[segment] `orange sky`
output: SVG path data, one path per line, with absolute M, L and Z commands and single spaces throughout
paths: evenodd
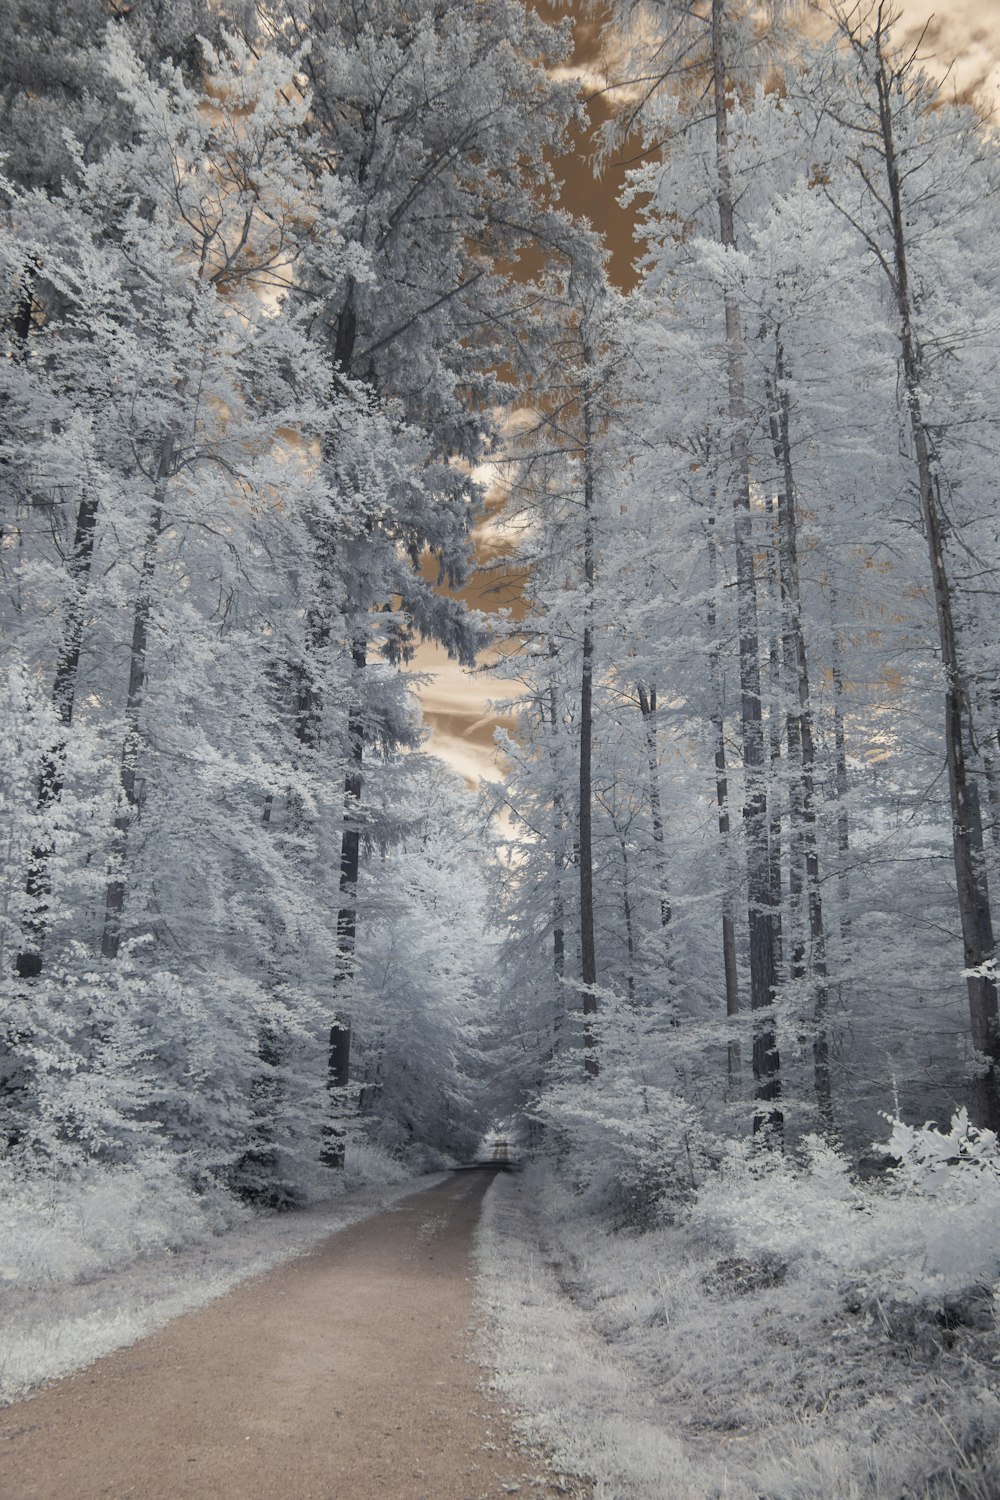
M 421 689 L 425 720 L 432 734 L 427 748 L 453 766 L 470 784 L 499 775 L 494 752 L 494 732 L 500 720 L 489 702 L 516 690 L 496 679 L 463 671 L 438 647 L 424 644 L 419 650 L 413 669 L 434 674 L 433 680 Z M 915 43 L 925 25 L 924 53 L 928 67 L 943 74 L 947 70 L 959 95 L 984 97 L 1000 112 L 1000 0 L 906 0 L 899 0 L 903 24 L 902 41 Z M 604 230 L 613 248 L 612 274 L 619 282 L 628 280 L 631 253 L 626 222 L 614 201 L 622 172 L 613 172 L 595 183 L 582 152 L 564 164 L 564 201 L 574 212 L 587 214 L 595 226 Z M 473 578 L 464 595 L 479 608 L 492 609 L 503 600 L 489 589 L 495 579 Z M 594 56 L 594 27 L 578 26 L 577 62 Z M 479 530 L 480 555 L 494 551 L 487 526 Z M 542 13 L 559 14 L 559 6 L 540 5 Z

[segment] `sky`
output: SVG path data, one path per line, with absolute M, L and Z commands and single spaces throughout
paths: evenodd
M 427 749 L 445 760 L 473 786 L 482 778 L 496 778 L 499 774 L 494 738 L 497 727 L 512 722 L 490 704 L 516 694 L 516 685 L 488 672 L 470 674 L 448 659 L 443 649 L 424 643 L 413 662 L 413 670 L 434 675 L 420 690 L 425 720 L 431 732 Z M 985 98 L 1000 116 L 1000 0 L 900 0 L 901 42 L 915 45 L 923 33 L 922 54 L 929 70 L 948 77 L 949 83 L 961 97 Z M 631 282 L 630 225 L 615 201 L 624 173 L 613 169 L 596 182 L 589 167 L 587 142 L 581 139 L 577 153 L 557 164 L 564 181 L 563 202 L 576 213 L 586 214 L 606 235 L 612 252 L 611 275 L 621 285 Z M 475 573 L 461 595 L 476 608 L 493 611 L 502 604 L 517 607 L 519 597 L 515 580 Z M 502 546 L 496 529 L 495 509 L 476 533 L 477 558 L 482 562 L 496 557 Z M 596 34 L 593 25 L 578 22 L 575 65 L 584 66 L 596 56 Z M 553 16 L 563 13 L 557 5 L 539 5 L 541 13 Z

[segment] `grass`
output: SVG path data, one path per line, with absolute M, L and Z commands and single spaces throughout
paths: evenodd
M 496 1364 L 498 1385 L 524 1413 L 530 1436 L 554 1450 L 560 1465 L 592 1476 L 606 1500 L 924 1500 L 995 1500 L 1000 1493 L 1000 1353 L 991 1288 L 973 1285 L 941 1302 L 889 1296 L 893 1276 L 876 1277 L 869 1255 L 864 1277 L 847 1275 L 843 1245 L 834 1268 L 820 1255 L 779 1256 L 773 1243 L 763 1252 L 693 1215 L 676 1226 L 616 1235 L 594 1218 L 582 1217 L 571 1194 L 536 1168 L 517 1181 L 499 1181 L 490 1192 L 479 1244 L 490 1330 L 488 1357 Z

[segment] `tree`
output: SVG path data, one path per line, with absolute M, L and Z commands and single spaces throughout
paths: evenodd
M 62 452 L 68 481 L 84 489 L 89 529 L 81 544 L 79 516 L 70 558 L 67 621 L 54 665 L 60 740 L 44 759 L 36 817 L 45 838 L 33 843 L 20 977 L 38 978 L 52 903 L 49 826 L 62 784 L 67 732 L 97 735 L 105 762 L 117 738 L 119 785 L 101 927 L 102 957 L 115 961 L 128 943 L 130 979 L 136 984 L 133 944 L 154 942 L 162 963 L 199 947 L 215 901 L 185 903 L 211 869 L 212 858 L 177 862 L 166 791 L 178 762 L 198 769 L 177 788 L 179 804 L 242 863 L 243 830 L 218 820 L 218 791 L 203 780 L 206 744 L 226 740 L 225 708 L 257 709 L 257 747 L 239 746 L 257 764 L 274 694 L 260 642 L 277 642 L 295 609 L 296 588 L 264 581 L 266 563 L 290 556 L 293 575 L 317 511 L 342 505 L 320 491 L 297 455 L 319 424 L 320 369 L 286 300 L 291 270 L 305 240 L 317 232 L 313 196 L 294 143 L 307 105 L 290 97 L 290 66 L 274 53 L 250 69 L 248 50 L 232 37 L 224 54 L 207 51 L 206 66 L 214 75 L 211 115 L 203 88 L 188 87 L 176 72 L 152 79 L 121 34 L 111 33 L 107 64 L 134 122 L 134 138 L 88 163 L 77 150 L 74 177 L 54 196 L 38 189 L 16 193 L 11 210 L 12 259 L 26 242 L 45 254 L 38 295 L 58 312 L 40 322 L 29 361 L 10 368 L 12 394 L 29 410 L 42 441 L 54 408 L 78 446 Z M 124 705 L 118 715 L 119 610 L 127 616 Z M 158 858 L 174 880 L 169 917 L 153 882 Z M 72 722 L 83 661 L 90 693 L 84 723 Z M 192 645 L 189 673 L 173 669 L 183 633 Z M 227 680 L 218 645 L 250 672 Z M 341 250 L 328 232 L 323 253 L 330 266 Z M 77 913 L 76 937 L 90 925 L 91 911 Z M 38 640 L 36 660 L 46 670 L 47 641 Z M 103 583 L 98 590 L 85 586 L 95 566 Z M 324 204 L 336 209 L 332 180 Z M 176 1034 L 166 1048 L 177 1058 Z
M 481 497 L 469 471 L 489 450 L 495 436 L 491 410 L 507 393 L 496 372 L 516 347 L 516 314 L 524 295 L 511 271 L 521 254 L 568 241 L 570 220 L 552 207 L 553 176 L 544 163 L 547 150 L 557 145 L 573 109 L 572 90 L 549 79 L 545 63 L 562 55 L 566 40 L 512 0 L 449 8 L 422 3 L 404 13 L 386 0 L 351 8 L 309 2 L 271 19 L 276 32 L 294 45 L 310 40 L 303 64 L 312 92 L 309 168 L 319 176 L 331 165 L 351 186 L 351 208 L 343 230 L 372 276 L 353 270 L 332 278 L 319 267 L 302 291 L 322 306 L 321 325 L 333 387 L 348 377 L 360 380 L 394 426 L 422 445 L 387 507 L 371 506 L 364 527 L 344 554 L 328 541 L 326 565 L 346 583 L 353 684 L 346 728 L 351 764 L 344 784 L 345 810 L 340 863 L 338 1010 L 348 1015 L 357 936 L 356 893 L 360 870 L 365 749 L 378 679 L 367 675 L 372 658 L 405 663 L 417 633 L 439 641 L 456 657 L 471 663 L 482 640 L 474 623 L 455 602 L 432 588 L 422 563 L 430 553 L 440 583 L 459 584 L 467 566 L 470 528 Z M 340 464 L 336 433 L 329 434 L 325 457 L 336 473 Z
M 969 111 L 937 115 L 937 91 L 915 71 L 916 55 L 894 57 L 891 47 L 892 8 L 878 0 L 874 3 L 834 10 L 835 21 L 855 60 L 854 85 L 842 111 L 831 105 L 856 147 L 847 160 L 856 188 L 848 205 L 840 205 L 886 278 L 896 311 L 898 349 L 922 527 L 924 532 L 945 687 L 944 740 L 951 811 L 952 844 L 967 980 L 973 1044 L 983 1063 L 974 1085 L 976 1117 L 990 1129 L 1000 1126 L 997 1065 L 1000 1060 L 1000 1013 L 992 964 L 994 938 L 978 782 L 973 685 L 963 650 L 949 553 L 957 534 L 944 505 L 947 479 L 934 426 L 926 411 L 939 375 L 929 351 L 944 313 L 939 300 L 928 294 L 926 242 L 946 217 L 948 238 L 961 237 L 961 220 L 975 214 L 979 199 L 978 122 Z M 946 207 L 935 202 L 942 189 L 940 149 L 954 174 Z
M 732 506 L 739 642 L 740 714 L 744 790 L 743 839 L 747 869 L 751 1009 L 758 1015 L 752 1060 L 761 1109 L 758 1124 L 780 1126 L 780 1068 L 773 1009 L 776 974 L 776 914 L 773 903 L 767 804 L 767 775 L 762 704 L 760 635 L 751 505 L 751 416 L 747 399 L 743 319 L 733 277 L 720 277 L 725 334 L 726 409 L 723 442 L 728 453 L 728 470 L 719 474 L 719 488 Z M 700 72 L 708 79 L 715 139 L 712 159 L 699 162 L 700 171 L 709 177 L 717 215 L 715 235 L 724 255 L 732 262 L 737 250 L 733 153 L 729 126 L 732 57 L 743 63 L 752 29 L 748 9 L 713 0 L 709 8 L 670 5 L 660 12 L 629 2 L 613 10 L 613 24 L 631 27 L 642 62 L 634 61 L 645 79 L 639 98 L 628 98 L 611 139 L 621 139 L 637 128 L 643 133 L 648 151 L 676 128 L 697 128 L 691 112 L 698 107 L 686 88 L 689 75 Z

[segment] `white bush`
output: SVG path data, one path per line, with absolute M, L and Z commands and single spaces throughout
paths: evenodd
M 885 1182 L 864 1185 L 851 1178 L 849 1161 L 819 1137 L 806 1138 L 799 1161 L 738 1144 L 731 1147 L 721 1172 L 705 1183 L 692 1210 L 691 1224 L 713 1240 L 738 1246 L 742 1254 L 778 1258 L 820 1291 L 850 1289 L 881 1299 L 939 1304 L 975 1286 L 992 1285 L 1000 1276 L 1000 1163 L 995 1135 L 971 1127 L 964 1109 L 954 1117 L 947 1132 L 928 1124 L 913 1128 L 894 1118 L 890 1140 L 875 1148 L 898 1163 L 887 1172 Z
M 31 1179 L 5 1174 L 0 1180 L 0 1281 L 16 1284 L 19 1289 L 34 1289 L 88 1281 L 145 1257 L 171 1251 L 221 1233 L 253 1215 L 220 1188 L 196 1195 L 164 1158 L 129 1167 L 86 1166 L 65 1181 L 50 1176 Z

